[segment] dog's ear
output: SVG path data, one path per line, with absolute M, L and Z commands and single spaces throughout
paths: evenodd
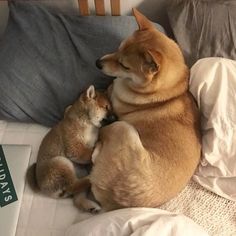
M 152 76 L 158 73 L 160 69 L 161 64 L 161 60 L 162 58 L 160 53 L 156 51 L 152 50 L 147 50 L 144 54 L 144 59 L 143 72 L 149 75 L 153 75 Z
M 140 31 L 150 29 L 154 27 L 151 21 L 149 21 L 147 17 L 146 17 L 137 10 L 138 9 L 133 8 L 132 11 L 133 11 L 133 15 L 135 16 L 137 24 L 138 24 L 139 28 Z
M 95 89 L 93 85 L 92 85 L 87 89 L 86 93 L 86 97 L 89 98 L 93 99 L 97 96 L 96 95 Z
M 65 118 L 68 112 L 72 106 L 73 105 L 68 105 L 70 106 L 67 106 L 64 112 L 64 118 Z

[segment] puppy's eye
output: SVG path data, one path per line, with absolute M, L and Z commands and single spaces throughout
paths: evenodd
M 120 62 L 119 61 L 119 65 L 126 70 L 130 70 L 130 68 L 126 66 Z

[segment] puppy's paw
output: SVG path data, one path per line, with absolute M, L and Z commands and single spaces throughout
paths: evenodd
M 87 209 L 89 212 L 95 214 L 100 212 L 101 210 L 101 208 L 97 203 L 93 202 L 94 203 L 92 207 L 91 205 L 91 208 Z
M 79 196 L 74 197 L 74 203 L 76 207 L 82 210 L 92 213 L 97 213 L 101 211 L 101 208 L 99 204 L 93 201 L 86 198 L 82 195 L 77 195 Z

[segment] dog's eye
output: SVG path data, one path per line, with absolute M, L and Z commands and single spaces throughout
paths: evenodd
M 119 65 L 125 69 L 126 70 L 130 70 L 130 68 L 125 66 L 120 62 L 119 61 Z
M 110 111 L 110 106 L 109 105 L 105 105 L 104 108 L 104 109 L 108 111 L 109 109 Z

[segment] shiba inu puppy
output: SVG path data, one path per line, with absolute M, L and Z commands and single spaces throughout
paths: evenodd
M 74 196 L 74 202 L 76 206 L 85 210 L 94 211 L 100 210 L 100 206 L 96 203 L 86 198 L 86 193 L 85 193 L 90 186 L 89 178 L 86 176 L 82 178 L 77 178 L 76 171 L 73 163 L 86 164 L 91 162 L 91 155 L 98 137 L 98 133 L 103 121 L 110 118 L 111 112 L 111 106 L 107 97 L 103 94 L 95 90 L 93 86 L 90 86 L 85 93 L 83 93 L 75 103 L 67 108 L 63 120 L 50 130 L 43 140 L 39 149 L 37 161 L 35 169 L 36 182 L 41 192 L 52 197 L 66 197 L 72 195 Z
M 100 137 L 93 154 L 94 165 L 90 177 L 93 194 L 105 210 L 127 207 L 157 207 L 177 195 L 185 186 L 193 174 L 199 161 L 201 150 L 199 127 L 199 112 L 192 96 L 188 91 L 189 70 L 185 64 L 181 51 L 175 42 L 157 30 L 149 20 L 134 8 L 133 12 L 139 27 L 130 37 L 123 41 L 116 52 L 104 56 L 96 62 L 98 68 L 108 75 L 117 77 L 109 89 L 110 97 L 114 111 L 118 115 L 119 121 L 100 129 Z

